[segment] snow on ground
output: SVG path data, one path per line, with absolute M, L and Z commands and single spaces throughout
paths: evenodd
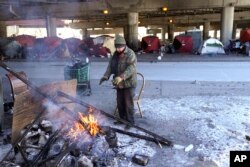
M 177 122 L 176 127 L 181 126 L 179 120 L 182 120 L 183 124 L 186 126 L 183 135 L 192 139 L 194 144 L 193 152 L 200 156 L 205 160 L 211 160 L 217 163 L 221 167 L 225 167 L 229 166 L 229 152 L 235 150 L 250 150 L 249 141 L 245 140 L 245 135 L 250 133 L 250 119 L 249 115 L 250 105 L 250 97 L 244 96 L 234 96 L 230 97 L 222 96 L 186 96 L 188 97 L 174 98 L 163 98 L 159 99 L 145 98 L 142 101 L 142 108 L 148 120 L 157 120 L 158 123 L 162 122 L 167 127 L 169 122 Z M 186 142 L 182 145 L 188 145 Z

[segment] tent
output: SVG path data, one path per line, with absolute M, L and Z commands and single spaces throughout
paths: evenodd
M 185 53 L 191 53 L 193 49 L 193 41 L 191 36 L 184 35 L 180 35 L 178 36 L 177 36 L 174 38 L 173 45 L 176 51 L 177 50 L 178 52 Z
M 218 40 L 214 38 L 210 38 L 205 41 L 204 42 L 200 47 L 198 51 L 198 53 L 202 55 L 205 54 L 225 54 L 224 48 L 222 43 Z
M 111 52 L 112 53 L 116 52 L 115 51 L 114 41 L 114 37 L 107 35 L 101 35 L 103 36 L 99 36 L 93 39 L 94 44 L 97 45 L 102 45 L 104 47 L 108 48 Z
M 192 37 L 193 43 L 193 52 L 197 52 L 203 40 L 202 39 L 202 31 L 198 29 L 193 29 L 195 30 L 187 30 L 185 34 Z
M 32 51 L 34 55 L 31 55 L 39 58 L 53 58 L 57 57 L 64 56 L 64 54 L 62 50 L 66 50 L 64 49 L 62 49 L 63 39 L 62 39 L 58 37 L 45 37 L 43 38 L 36 38 Z
M 36 38 L 35 36 L 27 35 L 20 35 L 13 38 L 22 46 L 26 46 L 30 47 L 33 46 Z
M 0 56 L 3 56 L 5 58 L 13 58 L 18 57 L 21 49 L 21 45 L 16 41 L 12 39 L 5 38 L 1 38 L 0 36 Z
M 100 44 L 96 44 L 98 45 L 94 45 L 94 47 L 90 50 L 90 54 L 91 56 L 100 57 L 108 57 L 110 54 L 110 50 L 108 48 L 104 47 Z
M 68 48 L 70 53 L 75 55 L 78 54 L 79 48 L 80 46 L 82 41 L 81 40 L 77 38 L 71 37 L 72 38 L 68 38 L 63 40 L 66 44 Z
M 154 36 L 146 36 L 144 37 L 143 37 L 141 42 L 141 46 L 144 52 L 149 52 L 147 53 L 157 51 L 159 50 L 161 46 L 160 45 L 160 41 L 158 37 Z
M 240 41 L 243 42 L 250 42 L 250 29 L 245 29 L 247 30 L 242 30 L 240 33 Z

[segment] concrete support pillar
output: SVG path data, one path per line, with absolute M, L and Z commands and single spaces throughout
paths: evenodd
M 53 18 L 49 16 L 46 17 L 46 22 L 47 36 L 49 37 L 53 36 L 57 36 L 56 27 L 57 27 L 56 22 L 56 18 Z
M 234 6 L 225 6 L 227 7 L 223 7 L 221 17 L 221 40 L 225 47 L 227 47 L 229 44 L 229 40 L 232 39 L 233 28 L 234 16 Z
M 129 41 L 129 26 L 128 25 L 123 27 L 123 31 L 124 37 L 127 42 Z
M 82 28 L 82 39 L 85 39 L 89 37 L 88 31 L 87 28 Z
M 237 29 L 237 23 L 235 21 L 233 24 L 233 29 L 232 38 L 235 39 L 236 39 Z
M 203 40 L 205 40 L 209 38 L 210 22 L 205 22 L 203 28 L 204 26 L 203 31 Z
M 174 24 L 169 24 L 168 29 L 168 39 L 171 41 L 173 41 L 174 37 Z
M 139 47 L 138 42 L 138 13 L 128 13 L 128 35 L 129 33 L 128 38 L 128 45 L 131 49 L 136 50 L 138 50 Z
M 217 31 L 219 30 L 215 29 L 214 32 L 214 38 L 217 38 Z
M 5 22 L 1 21 L 0 22 L 0 37 L 7 37 L 7 28 Z
M 163 42 L 165 42 L 166 28 L 167 27 L 162 27 L 161 34 L 162 38 L 161 38 Z

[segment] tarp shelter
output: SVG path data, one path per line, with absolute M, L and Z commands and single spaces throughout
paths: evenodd
M 64 41 L 66 44 L 68 48 L 70 53 L 75 54 L 77 54 L 79 50 L 79 48 L 82 42 L 80 39 L 72 37 L 73 38 L 70 38 L 64 39 Z
M 176 51 L 177 50 L 178 52 L 185 53 L 191 53 L 193 49 L 193 43 L 192 36 L 182 35 L 178 36 L 177 36 L 174 38 L 173 45 Z
M 107 35 L 101 35 L 103 36 L 99 36 L 93 39 L 95 45 L 102 45 L 104 47 L 108 48 L 111 52 L 112 53 L 116 52 L 115 51 L 114 40 L 115 38 L 111 36 Z
M 64 39 L 62 39 L 58 37 L 46 37 L 42 38 L 36 38 L 33 48 L 33 51 L 35 55 L 36 53 L 36 57 L 40 58 L 44 57 L 45 58 L 53 57 L 57 56 L 57 52 L 58 52 L 63 40 Z
M 155 36 L 146 36 L 144 37 L 143 37 L 141 42 L 141 46 L 144 52 L 149 52 L 147 53 L 157 51 L 161 48 L 159 47 L 161 47 L 159 38 Z
M 19 54 L 20 53 L 21 45 L 16 41 L 12 39 L 5 38 L 1 38 L 0 36 L 0 56 L 4 56 L 6 58 L 13 58 Z
M 193 52 L 197 52 L 203 40 L 202 39 L 202 31 L 198 29 L 194 29 L 196 30 L 190 30 L 186 31 L 186 32 L 185 34 L 192 37 L 193 43 Z
M 242 30 L 240 33 L 240 41 L 243 42 L 250 42 L 250 29 L 245 29 L 247 30 Z
M 61 45 L 61 44 L 63 40 L 62 38 L 56 37 L 44 37 L 44 43 L 47 47 L 48 50 L 51 51 Z
M 202 55 L 207 54 L 213 54 L 211 55 L 218 54 L 225 54 L 224 48 L 222 43 L 218 40 L 214 38 L 210 38 L 205 41 L 204 42 L 200 47 L 198 53 Z
M 26 46 L 30 47 L 33 46 L 36 38 L 35 36 L 27 35 L 20 35 L 13 38 L 23 47 Z
M 89 49 L 92 48 L 93 48 L 94 44 L 93 38 L 89 37 L 84 39 L 83 38 L 82 44 L 89 48 Z
M 91 56 L 102 57 L 108 57 L 110 53 L 110 50 L 108 48 L 104 47 L 100 44 L 96 44 L 98 45 L 94 45 L 93 49 L 90 50 L 90 54 Z

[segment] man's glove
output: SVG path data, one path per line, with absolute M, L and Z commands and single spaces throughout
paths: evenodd
M 119 84 L 122 80 L 122 78 L 120 77 L 115 77 L 114 81 L 113 79 L 113 84 L 115 85 L 119 85 Z
M 100 80 L 99 84 L 100 86 L 103 82 L 108 80 L 109 79 L 105 76 L 103 76 Z

